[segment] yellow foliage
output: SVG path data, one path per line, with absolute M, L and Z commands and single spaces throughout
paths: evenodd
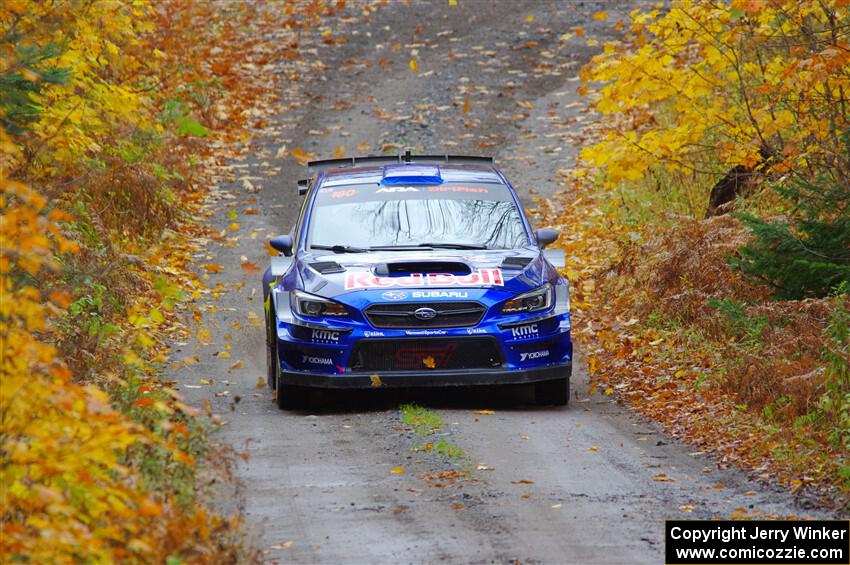
M 28 94 L 32 104 L 41 111 L 38 118 L 18 141 L 27 149 L 21 156 L 42 166 L 45 173 L 56 174 L 84 154 L 96 154 L 102 151 L 100 137 L 120 127 L 134 127 L 146 122 L 149 126 L 152 101 L 145 83 L 157 69 L 157 59 L 149 57 L 145 35 L 152 31 L 153 7 L 148 0 L 42 2 L 37 0 L 21 0 L 0 5 L 0 22 L 11 26 L 8 37 L 15 41 L 15 49 L 5 49 L 0 57 L 0 76 L 20 71 L 40 87 Z M 46 80 L 38 75 L 48 65 L 62 70 L 64 80 Z M 22 54 L 34 50 L 44 50 L 40 61 L 19 60 Z M 58 52 L 53 46 L 62 46 Z
M 0 482 L 5 486 L 0 497 L 3 519 L 0 553 L 3 562 L 18 554 L 37 562 L 65 561 L 85 557 L 101 562 L 128 555 L 122 548 L 126 540 L 133 539 L 149 544 L 155 541 L 136 515 L 141 507 L 154 504 L 143 491 L 128 484 L 126 469 L 119 463 L 122 452 L 136 442 L 149 441 L 142 428 L 114 411 L 106 394 L 96 387 L 73 384 L 69 370 L 58 360 L 56 349 L 37 337 L 48 330 L 47 308 L 39 292 L 13 275 L 12 264 L 37 277 L 42 269 L 56 268 L 51 258 L 60 245 L 75 247 L 58 233 L 49 215 L 44 213 L 45 199 L 20 183 L 3 182 L 0 233 L 0 286 L 4 295 L 0 305 L 0 403 L 3 460 L 0 466 Z M 139 544 L 138 558 L 146 553 Z
M 850 25 L 850 13 L 844 0 L 775 0 L 757 3 L 739 0 L 729 3 L 694 0 L 675 0 L 668 13 L 633 11 L 630 32 L 623 41 L 612 42 L 581 72 L 583 81 L 601 83 L 595 109 L 606 116 L 600 142 L 584 150 L 581 157 L 604 170 L 608 187 L 639 178 L 654 167 L 699 174 L 716 174 L 736 165 L 757 166 L 765 164 L 783 172 L 813 165 L 846 171 L 849 166 L 841 136 L 846 135 L 850 113 L 850 43 L 840 31 Z

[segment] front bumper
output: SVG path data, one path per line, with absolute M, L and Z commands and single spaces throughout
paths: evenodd
M 533 383 L 572 377 L 572 363 L 568 363 L 518 370 L 500 369 L 431 370 L 426 372 L 400 371 L 379 372 L 372 374 L 359 373 L 355 374 L 328 375 L 306 372 L 281 371 L 280 380 L 281 384 L 331 389 L 374 388 L 391 387 L 443 387 L 485 385 L 505 385 Z

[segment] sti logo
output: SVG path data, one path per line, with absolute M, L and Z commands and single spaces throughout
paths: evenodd
M 312 339 L 316 341 L 327 341 L 338 342 L 339 338 L 340 332 L 336 331 L 324 330 L 320 330 L 312 329 Z
M 511 328 L 512 338 L 519 338 L 530 337 L 538 335 L 538 324 L 530 324 L 528 325 Z
M 548 357 L 550 354 L 549 350 L 541 350 L 543 351 L 529 352 L 524 352 L 520 354 L 520 361 L 532 360 L 537 359 Z
M 482 286 L 504 286 L 501 268 L 486 268 L 477 270 L 467 275 L 457 275 L 446 273 L 413 273 L 407 276 L 393 277 L 382 277 L 376 276 L 369 272 L 347 272 L 345 279 L 345 290 L 349 290 L 361 288 L 382 288 L 398 286 L 407 287 L 434 287 L 457 286 L 465 287 Z

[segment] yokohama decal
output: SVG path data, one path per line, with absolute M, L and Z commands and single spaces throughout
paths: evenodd
M 349 290 L 361 288 L 384 288 L 397 286 L 408 287 L 437 287 L 456 286 L 467 287 L 492 285 L 497 286 L 504 286 L 501 269 L 494 268 L 480 269 L 468 275 L 461 276 L 443 273 L 415 273 L 400 277 L 378 277 L 369 272 L 346 272 L 345 289 Z

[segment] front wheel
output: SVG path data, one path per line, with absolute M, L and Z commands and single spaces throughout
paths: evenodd
M 277 383 L 277 374 L 279 370 L 279 362 L 277 356 L 277 348 L 274 336 L 272 336 L 270 325 L 267 320 L 267 342 L 266 346 L 267 360 L 267 384 L 271 390 L 275 390 Z
M 295 410 L 309 407 L 308 398 L 309 391 L 302 387 L 294 385 L 284 385 L 278 382 L 276 389 L 276 399 L 278 407 L 282 410 Z
M 563 406 L 568 405 L 570 389 L 570 377 L 565 377 L 558 379 L 538 382 L 534 384 L 534 395 L 535 403 L 539 405 L 546 405 Z

